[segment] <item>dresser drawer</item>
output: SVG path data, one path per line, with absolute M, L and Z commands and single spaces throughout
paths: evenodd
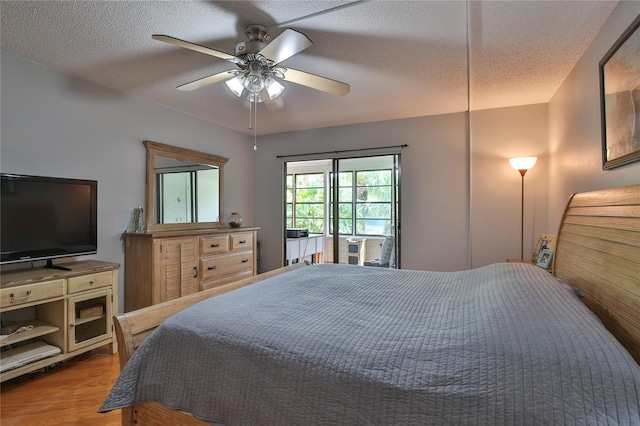
M 207 281 L 201 282 L 199 287 L 200 291 L 201 291 L 217 287 L 246 278 L 253 277 L 253 269 L 242 271 L 236 273 L 232 275 L 217 279 L 211 279 Z
M 243 270 L 253 270 L 253 254 L 250 250 L 246 252 L 218 256 L 214 256 L 200 259 L 201 281 L 232 275 Z
M 63 296 L 65 293 L 65 279 L 56 280 L 33 284 L 30 284 L 0 289 L 0 305 L 2 308 L 15 306 L 36 301 Z
M 87 290 L 109 286 L 112 284 L 112 272 L 100 272 L 92 274 L 76 277 L 68 278 L 68 293 L 74 293 Z
M 230 251 L 252 250 L 253 246 L 253 233 L 249 232 L 245 232 L 243 233 L 239 233 L 231 234 L 231 246 Z
M 229 239 L 228 235 L 224 235 L 220 236 L 214 236 L 200 237 L 200 256 L 202 256 L 214 254 L 225 253 L 229 251 Z

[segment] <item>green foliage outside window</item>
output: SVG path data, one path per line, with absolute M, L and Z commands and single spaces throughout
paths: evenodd
M 392 177 L 392 169 L 374 170 L 339 172 L 338 177 L 338 197 L 339 233 L 343 235 L 386 235 L 392 232 L 392 223 L 394 215 L 392 207 L 393 198 Z M 286 195 L 287 199 L 286 218 L 286 227 L 308 228 L 310 232 L 324 233 L 325 209 L 329 209 L 330 232 L 333 232 L 333 210 L 325 204 L 325 173 L 310 173 L 306 174 L 287 175 Z M 333 192 L 330 190 L 329 199 L 333 203 Z M 326 178 L 332 179 L 331 173 Z
M 324 204 L 325 198 L 324 173 L 313 173 L 311 174 L 299 174 L 287 176 L 287 193 L 286 226 L 289 228 L 308 228 L 309 232 L 318 233 L 324 233 Z M 295 187 L 294 184 L 294 175 L 295 177 Z

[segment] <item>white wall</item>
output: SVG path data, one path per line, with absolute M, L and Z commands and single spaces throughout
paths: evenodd
M 640 1 L 627 1 L 621 3 L 614 11 L 602 30 L 555 94 L 549 104 L 549 223 L 556 228 L 559 224 L 567 202 L 572 193 L 640 183 L 640 162 L 630 164 L 609 170 L 602 170 L 602 153 L 599 76 L 599 62 L 620 36 L 640 13 Z
M 1 60 L 1 126 L 0 165 L 2 172 L 98 180 L 98 254 L 93 258 L 119 263 L 124 267 L 124 255 L 119 236 L 128 226 L 132 209 L 145 203 L 145 150 L 141 141 L 148 139 L 223 156 L 229 158 L 225 171 L 225 213 L 236 211 L 242 212 L 246 225 L 253 223 L 253 158 L 252 141 L 250 137 L 209 122 L 125 95 L 104 88 L 2 53 Z M 124 307 L 123 274 L 124 268 L 120 269 L 120 308 Z
M 524 189 L 524 259 L 530 259 L 535 244 L 540 233 L 556 234 L 557 228 L 549 228 L 547 212 L 548 182 L 548 153 L 547 104 L 540 104 L 520 107 L 475 111 L 471 115 L 471 150 L 472 154 L 471 173 L 471 223 L 472 267 L 477 267 L 511 258 L 520 258 L 521 246 L 521 198 L 522 178 L 519 172 L 512 168 L 508 160 L 513 157 L 534 156 L 538 158 L 536 164 L 525 174 Z

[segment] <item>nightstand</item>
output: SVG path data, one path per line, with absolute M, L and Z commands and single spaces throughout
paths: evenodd
M 512 263 L 527 263 L 535 265 L 537 263 L 529 259 L 521 259 L 511 258 L 507 258 L 507 262 Z

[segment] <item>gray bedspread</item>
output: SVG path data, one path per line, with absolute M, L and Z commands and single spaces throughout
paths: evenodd
M 142 402 L 154 401 L 174 409 L 187 411 L 202 419 L 229 425 L 549 425 L 640 424 L 640 367 L 567 286 L 542 269 L 531 265 L 502 263 L 467 271 L 445 273 L 336 265 L 312 265 L 200 303 L 169 318 L 141 345 L 127 364 L 100 410 L 107 411 Z

